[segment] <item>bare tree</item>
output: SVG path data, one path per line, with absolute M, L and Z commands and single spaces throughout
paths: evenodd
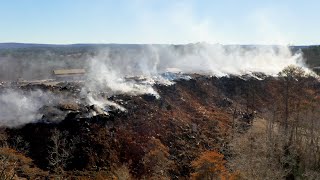
M 269 143 L 266 143 L 267 129 L 269 125 L 267 121 L 263 119 L 257 119 L 253 124 L 250 130 L 244 134 L 239 134 L 231 141 L 230 146 L 233 156 L 228 159 L 228 166 L 232 168 L 234 171 L 238 170 L 240 174 L 240 178 L 247 179 L 265 180 L 282 179 L 286 176 L 287 172 L 283 167 L 281 162 L 277 160 L 282 156 L 283 152 L 282 145 L 278 146 L 274 144 L 283 142 L 281 139 L 281 135 L 274 131 L 272 135 L 277 142 L 272 142 L 274 146 L 272 150 L 268 149 Z M 275 153 L 270 153 L 271 150 Z
M 293 98 L 297 98 L 297 97 L 293 95 L 300 91 L 301 93 L 302 85 L 301 80 L 306 74 L 304 70 L 300 67 L 294 66 L 289 66 L 279 73 L 279 77 L 283 79 L 284 85 L 283 93 L 282 93 L 284 105 L 284 122 L 283 120 L 285 136 L 286 135 L 288 135 L 289 122 L 290 114 L 291 116 L 291 111 L 294 107 L 292 102 Z
M 132 179 L 130 172 L 130 169 L 127 167 L 129 166 L 123 165 L 119 167 L 114 170 L 113 173 L 114 178 L 118 180 L 128 180 Z
M 15 169 L 17 166 L 17 161 L 14 161 L 12 162 L 9 157 L 1 154 L 0 157 L 0 179 L 3 180 L 12 180 L 16 176 L 16 172 Z
M 48 157 L 49 165 L 55 172 L 58 172 L 64 169 L 67 165 L 67 161 L 71 158 L 72 158 L 72 154 L 75 148 L 76 142 L 70 140 L 68 143 L 67 138 L 68 133 L 66 132 L 60 132 L 59 130 L 55 129 L 54 129 L 51 136 L 50 141 L 51 139 L 51 145 L 49 148 L 49 153 Z
M 29 146 L 29 142 L 25 141 L 25 140 L 22 136 L 18 135 L 19 136 L 14 137 L 12 141 L 12 148 L 18 151 L 19 152 L 26 154 L 28 153 L 30 145 Z

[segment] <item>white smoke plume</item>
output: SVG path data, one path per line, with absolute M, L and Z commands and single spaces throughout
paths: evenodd
M 302 55 L 301 53 L 292 54 L 291 50 L 285 46 L 225 46 L 218 44 L 196 43 L 198 44 L 178 45 L 142 45 L 135 49 L 129 49 L 120 51 L 113 51 L 109 49 L 102 50 L 100 55 L 89 60 L 88 63 L 88 75 L 90 80 L 87 85 L 91 89 L 109 89 L 110 93 L 121 93 L 134 95 L 141 94 L 157 94 L 152 88 L 153 83 L 163 83 L 170 84 L 164 73 L 173 69 L 182 73 L 196 73 L 217 76 L 224 76 L 229 74 L 240 75 L 252 72 L 261 72 L 270 75 L 275 75 L 289 65 L 304 66 Z M 132 76 L 139 77 L 146 81 L 131 81 L 127 78 Z
M 109 95 L 118 94 L 127 94 L 131 95 L 148 94 L 152 94 L 156 95 L 157 94 L 153 89 L 151 84 L 139 84 L 133 81 L 129 81 L 124 78 L 134 72 L 127 71 L 126 68 L 133 68 L 130 63 L 120 62 L 113 64 L 112 60 L 108 58 L 105 62 L 101 62 L 96 58 L 90 60 L 88 75 L 88 80 L 86 86 L 89 91 L 101 91 L 105 92 Z
M 0 94 L 0 102 L 1 106 L 0 111 L 0 126 L 11 127 L 16 127 L 24 125 L 30 123 L 36 122 L 41 119 L 42 114 L 39 113 L 39 109 L 45 105 L 51 104 L 53 100 L 55 100 L 54 96 L 50 94 L 43 92 L 39 90 L 26 93 L 16 90 L 7 90 Z
M 262 72 L 271 75 L 275 75 L 284 68 L 289 65 L 304 66 L 303 58 L 301 53 L 292 54 L 291 50 L 286 46 L 226 46 L 218 44 L 196 43 L 197 44 L 179 45 L 149 45 L 141 46 L 139 50 L 131 51 L 124 50 L 117 53 L 107 50 L 100 55 L 89 61 L 89 67 L 90 76 L 99 81 L 99 78 L 110 77 L 106 79 L 120 79 L 125 76 L 138 76 L 153 77 L 165 72 L 169 69 L 175 68 L 180 70 L 185 73 L 198 73 L 205 72 L 215 76 L 231 74 L 239 75 L 244 73 L 253 72 Z
M 30 61 L 22 61 L 26 64 L 21 69 L 17 69 L 21 63 L 12 64 L 10 57 L 6 57 L 0 62 L 2 75 L 9 74 L 4 71 L 10 68 L 10 72 L 27 71 L 21 75 L 27 79 L 40 78 L 46 72 L 46 78 L 51 78 L 50 72 L 53 68 L 86 68 L 88 78 L 81 92 L 81 98 L 86 97 L 88 105 L 94 104 L 105 110 L 111 106 L 125 111 L 124 108 L 108 100 L 107 97 L 117 94 L 137 95 L 146 94 L 151 94 L 159 98 L 157 91 L 152 87 L 156 83 L 170 85 L 176 79 L 190 79 L 186 74 L 193 73 L 215 76 L 240 75 L 252 72 L 260 72 L 270 75 L 275 75 L 288 65 L 304 66 L 301 53 L 293 54 L 288 46 L 226 46 L 219 44 L 195 43 L 197 44 L 175 45 L 117 45 L 113 47 L 101 49 L 99 55 L 85 59 L 71 59 L 67 62 L 58 62 L 48 54 L 46 61 Z M 132 30 L 139 31 L 142 35 L 134 38 L 126 36 L 125 42 L 146 43 L 187 43 L 200 41 L 215 42 L 225 42 L 229 43 L 253 41 L 265 43 L 288 44 L 282 33 L 273 25 L 274 19 L 270 19 L 268 14 L 259 10 L 260 14 L 254 14 L 254 21 L 258 22 L 256 27 L 250 28 L 263 30 L 252 35 L 251 39 L 243 41 L 242 37 L 233 37 L 223 31 L 227 29 L 237 29 L 235 28 L 225 28 L 215 19 L 203 17 L 199 19 L 194 12 L 192 4 L 185 1 L 176 3 L 168 9 L 159 14 L 152 10 L 148 11 L 147 5 L 149 1 L 139 0 L 134 2 L 133 10 L 138 21 L 134 23 L 137 27 Z M 47 96 L 40 92 L 25 93 L 13 91 L 7 91 L 0 94 L 0 102 L 2 106 L 0 110 L 0 126 L 8 126 L 13 127 L 37 121 L 41 115 L 37 112 L 42 106 L 47 105 L 50 100 Z M 16 73 L 10 73 L 6 79 L 10 80 L 20 78 Z M 119 40 L 123 37 L 115 37 Z M 51 60 L 49 65 L 47 60 Z M 11 70 L 12 66 L 16 69 Z
M 218 76 L 230 74 L 239 75 L 252 72 L 262 72 L 269 75 L 275 75 L 284 68 L 289 65 L 303 66 L 303 59 L 301 54 L 293 54 L 288 47 L 284 46 L 249 46 L 245 47 L 241 46 L 234 46 L 212 45 L 204 43 L 190 46 L 190 48 L 186 47 L 187 51 L 192 53 L 187 53 L 181 57 L 175 57 L 176 60 L 172 60 L 172 65 L 186 72 L 209 72 L 211 75 Z
M 196 43 L 197 44 L 179 45 L 137 45 L 133 47 L 127 47 L 124 44 L 122 49 L 113 48 L 101 49 L 101 53 L 97 56 L 91 58 L 86 61 L 87 74 L 88 78 L 82 91 L 81 98 L 86 96 L 88 105 L 94 104 L 107 112 L 110 107 L 125 111 L 125 108 L 107 99 L 107 97 L 118 94 L 137 95 L 146 94 L 150 94 L 160 98 L 158 92 L 152 87 L 156 83 L 170 85 L 178 78 L 186 79 L 190 78 L 184 74 L 195 73 L 216 76 L 222 76 L 230 74 L 237 75 L 253 72 L 262 72 L 268 75 L 275 75 L 284 68 L 289 65 L 295 65 L 304 67 L 301 53 L 293 54 L 287 46 L 225 46 L 218 44 Z M 25 92 L 14 90 L 6 90 L 0 94 L 0 126 L 14 127 L 21 126 L 28 123 L 36 122 L 41 119 L 42 115 L 39 111 L 44 105 L 54 105 L 58 99 L 64 99 L 41 91 L 35 91 Z
M 291 50 L 286 46 L 225 46 L 218 44 L 196 43 L 197 44 L 179 45 L 138 45 L 134 48 L 125 48 L 120 50 L 108 49 L 101 50 L 99 55 L 88 60 L 88 80 L 82 93 L 88 95 L 89 104 L 95 104 L 103 108 L 108 105 L 109 101 L 102 97 L 97 96 L 93 97 L 90 92 L 103 92 L 109 96 L 117 94 L 139 95 L 144 94 L 150 94 L 160 98 L 153 86 L 155 83 L 169 85 L 177 78 L 189 79 L 185 74 L 196 73 L 214 76 L 239 75 L 255 72 L 261 72 L 270 75 L 275 75 L 289 65 L 304 66 L 302 55 L 301 53 L 292 54 Z M 176 77 L 171 75 L 177 73 Z

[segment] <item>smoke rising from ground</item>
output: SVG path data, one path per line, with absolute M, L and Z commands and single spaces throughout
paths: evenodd
M 0 80 L 16 81 L 20 77 L 27 80 L 54 78 L 51 70 L 69 68 L 85 68 L 87 72 L 87 80 L 81 91 L 80 98 L 86 98 L 88 105 L 95 104 L 104 109 L 110 105 L 124 111 L 123 107 L 107 100 L 106 97 L 118 94 L 136 95 L 145 94 L 151 94 L 159 98 L 157 91 L 152 87 L 155 83 L 171 85 L 175 79 L 190 79 L 187 75 L 182 74 L 195 73 L 215 76 L 238 75 L 253 72 L 262 72 L 269 75 L 275 75 L 288 65 L 304 66 L 301 53 L 292 54 L 289 47 L 283 46 L 225 46 L 218 44 L 196 43 L 197 44 L 177 45 L 109 45 L 102 47 L 90 47 L 86 49 L 80 46 L 76 49 L 71 46 L 58 47 L 21 49 L 12 54 L 0 53 Z M 250 24 L 252 29 L 257 28 L 262 31 L 252 35 L 251 39 L 244 39 L 240 36 L 232 36 L 225 30 L 246 30 L 241 28 L 248 26 L 235 27 L 231 21 L 227 27 L 217 19 L 213 19 L 205 16 L 200 18 L 196 15 L 192 1 L 175 2 L 169 7 L 164 8 L 162 13 L 158 13 L 148 6 L 149 1 L 131 1 L 129 10 L 133 11 L 134 26 L 132 30 L 140 32 L 141 36 L 137 37 L 130 36 L 114 37 L 125 42 L 138 42 L 185 43 L 200 41 L 217 42 L 260 42 L 266 44 L 288 44 L 286 34 L 279 32 L 274 23 L 276 19 L 270 17 L 269 12 L 257 10 L 258 14 L 254 12 L 248 12 L 248 16 L 253 18 L 252 23 L 249 17 L 249 22 L 242 20 L 246 25 Z M 6 125 L 11 127 L 37 121 L 40 115 L 38 110 L 42 107 L 49 104 L 51 99 L 58 99 L 63 97 L 53 97 L 39 91 L 24 93 L 20 91 L 8 91 L 0 93 L 0 126 Z
M 0 94 L 0 102 L 1 106 L 0 111 L 0 127 L 2 126 L 11 127 L 15 127 L 23 125 L 29 123 L 35 122 L 41 119 L 42 114 L 38 110 L 45 105 L 50 105 L 56 99 L 53 95 L 43 92 L 39 90 L 26 93 L 22 92 L 18 90 L 7 90 Z
M 99 53 L 86 59 L 81 65 L 87 70 L 87 78 L 82 89 L 80 98 L 85 98 L 89 105 L 96 105 L 107 112 L 110 107 L 125 111 L 125 108 L 107 99 L 107 97 L 118 94 L 136 95 L 147 94 L 151 94 L 160 99 L 158 92 L 152 87 L 155 83 L 167 85 L 171 85 L 175 79 L 189 79 L 188 73 L 195 73 L 220 77 L 231 74 L 236 75 L 240 75 L 253 72 L 260 72 L 270 75 L 275 75 L 288 65 L 294 65 L 304 67 L 301 53 L 292 54 L 289 48 L 284 46 L 225 46 L 217 44 L 197 43 L 198 44 L 178 45 L 138 45 L 121 48 L 111 48 L 113 47 L 99 49 Z M 39 111 L 43 106 L 55 104 L 52 102 L 63 98 L 39 91 L 33 91 L 26 93 L 14 90 L 8 90 L 0 94 L 0 101 L 1 105 L 0 114 L 0 126 L 14 127 L 37 121 L 43 116 Z M 68 63 L 68 67 L 73 67 L 72 63 L 79 65 L 79 62 Z M 54 67 L 49 62 L 48 67 Z M 30 68 L 36 68 L 34 64 Z M 42 64 L 41 67 L 46 65 Z
M 109 49 L 102 50 L 98 56 L 94 57 L 88 61 L 88 75 L 90 80 L 88 84 L 89 89 L 101 91 L 107 89 L 113 93 L 120 93 L 136 95 L 139 94 L 157 94 L 152 88 L 153 83 L 165 83 L 170 84 L 169 79 L 163 73 L 174 70 L 176 72 L 187 73 L 196 73 L 217 76 L 223 76 L 231 74 L 236 75 L 240 75 L 252 72 L 261 72 L 270 75 L 275 75 L 289 65 L 304 66 L 302 55 L 301 53 L 293 54 L 288 47 L 284 46 L 225 46 L 217 44 L 197 43 L 198 44 L 180 45 L 176 46 L 172 45 L 146 45 L 142 46 L 138 49 L 130 50 L 116 53 Z M 138 81 L 129 80 L 127 77 L 139 77 L 145 81 Z
M 172 45 L 146 45 L 138 50 L 132 51 L 126 51 L 114 53 L 109 50 L 102 51 L 98 56 L 88 61 L 90 70 L 94 72 L 90 74 L 97 77 L 104 76 L 98 72 L 105 73 L 105 76 L 115 77 L 132 76 L 144 76 L 149 77 L 156 76 L 168 70 L 168 68 L 174 68 L 178 69 L 184 73 L 204 73 L 216 76 L 220 76 L 230 74 L 239 75 L 250 72 L 262 72 L 271 75 L 275 75 L 284 68 L 289 65 L 303 66 L 303 59 L 301 53 L 292 54 L 289 48 L 285 46 L 225 46 L 217 44 L 197 43 L 198 44 L 180 45 L 176 46 Z
M 142 45 L 135 49 L 130 49 L 119 51 L 108 49 L 101 50 L 99 55 L 88 60 L 88 81 L 83 90 L 83 94 L 88 94 L 88 92 L 103 92 L 110 96 L 116 94 L 127 94 L 132 95 L 151 94 L 159 98 L 158 94 L 152 86 L 156 83 L 170 85 L 174 79 L 173 76 L 167 76 L 176 73 L 181 73 L 185 74 L 194 73 L 216 76 L 225 76 L 230 74 L 239 75 L 255 72 L 261 72 L 270 75 L 275 75 L 289 65 L 304 66 L 303 62 L 302 53 L 292 54 L 289 47 L 283 46 L 225 46 L 217 44 L 197 43 L 198 44 L 178 45 Z M 90 96 L 88 103 L 105 104 L 100 100 L 104 98 Z M 189 78 L 181 75 L 174 78 Z

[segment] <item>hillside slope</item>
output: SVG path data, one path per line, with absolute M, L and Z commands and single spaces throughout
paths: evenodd
M 120 167 L 121 172 L 128 172 L 132 176 L 136 178 L 161 176 L 175 179 L 188 178 L 194 170 L 191 162 L 204 152 L 211 151 L 222 153 L 228 158 L 233 156 L 228 145 L 233 131 L 244 132 L 249 128 L 254 116 L 266 117 L 276 102 L 276 98 L 281 99 L 281 92 L 283 81 L 272 77 L 264 77 L 264 80 L 259 80 L 250 76 L 235 76 L 218 78 L 196 75 L 192 75 L 192 80 L 179 80 L 172 86 L 160 85 L 154 85 L 161 98 L 158 99 L 151 95 L 134 96 L 122 95 L 113 96 L 108 99 L 123 106 L 127 111 L 111 110 L 106 114 L 100 113 L 96 107 L 82 104 L 62 102 L 54 107 L 44 107 L 42 121 L 26 125 L 19 128 L 6 128 L 2 130 L 2 138 L 1 143 L 13 148 L 31 158 L 35 166 L 39 168 L 34 174 L 44 177 L 46 172 L 50 171 L 50 176 L 79 177 L 90 177 L 94 179 L 98 177 L 110 178 L 116 175 Z M 66 87 L 36 86 L 24 87 L 27 89 L 40 89 L 57 93 L 70 92 L 76 97 L 78 85 L 71 85 Z M 319 82 L 312 78 L 303 80 L 304 85 L 302 91 L 318 91 Z M 54 113 L 56 108 L 67 114 L 60 123 L 51 122 L 46 119 L 60 118 L 61 114 Z M 20 170 L 17 174 L 23 177 L 34 177 L 28 172 Z M 92 111 L 96 112 L 94 116 L 84 115 Z

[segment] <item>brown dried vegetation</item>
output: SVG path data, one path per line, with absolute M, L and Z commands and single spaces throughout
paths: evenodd
M 155 87 L 162 98 L 157 99 L 150 95 L 134 96 L 119 95 L 109 98 L 114 101 L 121 100 L 127 112 L 111 112 L 109 116 L 96 116 L 89 119 L 80 115 L 89 108 L 67 102 L 61 102 L 60 109 L 68 113 L 65 119 L 59 123 L 40 122 L 15 129 L 2 129 L 0 135 L 0 142 L 2 147 L 10 147 L 21 151 L 20 155 L 29 160 L 19 164 L 17 160 L 10 160 L 7 172 L 13 176 L 22 177 L 53 177 L 83 179 L 187 179 L 191 176 L 196 179 L 221 179 L 244 178 L 244 174 L 251 174 L 247 166 L 237 166 L 231 162 L 237 161 L 241 164 L 245 164 L 241 155 L 254 151 L 271 161 L 264 163 L 268 165 L 273 164 L 284 169 L 283 173 L 279 171 L 279 177 L 289 177 L 298 173 L 297 164 L 287 163 L 278 159 L 284 157 L 299 160 L 299 173 L 310 174 L 314 175 L 319 164 L 318 143 L 318 122 L 316 121 L 319 98 L 319 83 L 316 79 L 308 77 L 292 81 L 288 84 L 285 79 L 269 77 L 259 80 L 252 78 L 231 76 L 219 78 L 194 75 L 192 80 L 180 80 L 172 86 L 156 85 Z M 255 142 L 257 138 L 248 135 L 250 128 L 256 121 L 252 122 L 255 116 L 269 120 L 261 136 L 264 141 Z M 76 97 L 76 87 L 61 88 L 51 87 L 51 91 L 69 93 Z M 16 148 L 15 137 L 22 137 L 26 148 Z M 288 135 L 286 140 L 281 139 L 282 135 L 277 129 L 281 129 Z M 17 152 L 10 149 L 10 156 L 16 156 Z M 29 170 L 22 171 L 17 169 L 28 166 Z M 305 149 L 309 144 L 313 150 Z M 286 145 L 298 148 L 290 148 L 285 149 Z M 262 153 L 256 150 L 266 148 Z M 251 170 L 254 177 L 256 171 Z M 240 146 L 243 141 L 246 146 Z M 235 147 L 237 141 L 239 146 Z

